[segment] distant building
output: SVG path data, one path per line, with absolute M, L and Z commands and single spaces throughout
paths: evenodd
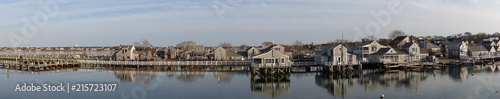
M 469 46 L 468 48 L 467 55 L 472 58 L 481 58 L 488 57 L 490 56 L 490 52 L 483 46 L 481 45 L 477 45 L 475 46 Z
M 275 49 L 270 49 L 268 50 L 267 50 L 262 53 L 251 57 L 251 67 L 287 67 L 291 66 L 290 61 L 290 57 L 286 55 L 285 55 L 279 51 Z
M 399 51 L 391 47 L 387 47 L 389 48 L 382 48 L 375 53 L 372 54 L 368 56 L 369 58 L 369 62 L 374 63 L 385 63 L 404 62 L 407 55 L 406 53 Z
M 335 44 L 337 45 L 332 45 L 332 46 L 320 52 L 316 53 L 315 57 L 314 55 L 315 62 L 316 64 L 321 65 L 341 65 L 356 64 L 358 63 L 356 59 L 356 56 L 351 53 L 349 53 L 348 48 L 340 44 Z M 341 60 L 342 58 L 343 56 L 343 60 Z
M 409 36 L 400 36 L 391 41 L 388 45 L 394 48 L 398 49 L 402 48 L 400 47 L 404 45 L 404 44 L 412 42 L 412 38 Z
M 457 42 L 452 42 L 448 47 L 448 56 L 449 58 L 458 59 L 467 59 L 469 58 L 467 54 L 468 50 L 468 46 L 469 47 L 466 42 L 460 41 L 455 41 Z
M 213 59 L 216 60 L 220 60 L 220 61 L 228 59 L 226 57 L 226 49 L 224 49 L 224 48 L 220 46 L 218 47 L 212 51 L 213 55 Z
M 134 60 L 138 59 L 138 55 L 135 52 L 135 46 L 131 45 L 127 45 L 123 46 L 119 46 L 121 47 L 114 53 L 115 58 L 114 59 L 118 61 L 136 61 Z
M 176 59 L 177 57 L 176 48 L 172 46 L 170 46 L 166 48 L 165 51 L 165 59 Z

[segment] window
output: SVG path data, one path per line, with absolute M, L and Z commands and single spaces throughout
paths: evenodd
M 285 63 L 285 59 L 281 59 L 281 63 Z
M 343 47 L 339 48 L 338 52 L 341 53 L 342 53 L 342 48 Z
M 265 63 L 274 63 L 274 59 L 265 59 Z
M 280 48 L 275 48 L 275 50 L 280 51 Z
M 127 49 L 125 49 L 125 52 L 127 52 Z

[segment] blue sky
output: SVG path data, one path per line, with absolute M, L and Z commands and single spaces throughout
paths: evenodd
M 342 31 L 344 32 L 344 39 L 357 40 L 368 33 L 380 38 L 386 38 L 390 31 L 400 29 L 410 35 L 447 35 L 466 32 L 476 33 L 481 32 L 491 33 L 500 32 L 500 1 L 494 0 L 367 0 L 105 0 L 63 0 L 68 2 L 55 3 L 59 10 L 52 16 L 48 16 L 45 24 L 36 27 L 37 33 L 29 31 L 30 35 L 23 35 L 24 23 L 23 18 L 32 22 L 34 16 L 47 15 L 38 2 L 55 1 L 53 0 L 5 0 L 0 2 L 0 30 L 0 34 L 5 35 L 0 38 L 0 46 L 72 46 L 76 44 L 82 46 L 116 46 L 120 44 L 131 44 L 142 39 L 147 39 L 156 46 L 165 46 L 174 45 L 182 41 L 191 40 L 207 46 L 215 46 L 222 42 L 232 42 L 234 46 L 243 44 L 252 45 L 259 45 L 265 41 L 272 41 L 283 44 L 292 44 L 296 39 L 307 43 L 323 43 L 340 39 Z M 370 12 L 389 11 L 388 5 L 394 4 L 391 2 L 399 2 L 398 8 L 402 8 L 400 13 L 390 13 L 390 18 L 386 25 L 382 25 Z M 365 32 L 365 27 L 375 25 L 379 26 L 377 33 L 371 32 Z M 10 34 L 27 40 L 15 43 L 8 40 L 14 38 Z M 354 28 L 359 28 L 363 33 L 357 32 Z M 216 7 L 225 7 L 220 10 Z M 44 20 L 43 16 L 37 19 Z M 372 26 L 371 30 L 375 31 Z

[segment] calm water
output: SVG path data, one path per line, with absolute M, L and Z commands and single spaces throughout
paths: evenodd
M 365 70 L 361 73 L 352 75 L 333 75 L 317 73 L 294 73 L 288 76 L 264 77 L 252 77 L 246 72 L 153 72 L 122 70 L 82 69 L 70 69 L 46 72 L 31 72 L 7 70 L 0 69 L 0 99 L 16 99 L 20 98 L 29 99 L 49 98 L 80 99 L 110 98 L 113 99 L 180 99 L 201 99 L 210 98 L 241 99 L 269 98 L 288 99 L 292 98 L 297 99 L 320 99 L 333 98 L 338 99 L 342 98 L 355 99 L 378 99 L 381 94 L 385 95 L 386 99 L 441 99 L 445 98 L 458 99 L 474 99 L 478 98 L 495 99 L 500 98 L 500 93 L 495 92 L 500 89 L 500 72 L 497 66 L 488 65 L 486 66 L 470 66 L 456 67 L 439 70 L 428 70 L 421 72 L 411 72 L 399 71 L 383 72 L 375 70 Z M 37 84 L 46 83 L 51 84 L 68 83 L 73 84 L 77 83 L 118 84 L 115 92 L 14 92 L 16 84 L 33 83 Z

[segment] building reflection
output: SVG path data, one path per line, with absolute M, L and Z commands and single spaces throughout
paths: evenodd
M 329 93 L 335 96 L 343 97 L 346 95 L 347 95 L 349 84 L 351 85 L 355 83 L 352 81 L 357 81 L 352 78 L 353 77 L 345 78 L 344 78 L 340 75 L 335 75 L 319 73 L 315 77 L 315 82 L 317 85 L 327 89 L 328 93 Z M 354 79 L 356 79 L 355 77 Z
M 421 81 L 426 79 L 430 73 L 422 72 L 400 71 L 399 70 L 387 72 L 388 71 L 369 70 L 365 70 L 365 71 L 353 74 L 348 75 L 344 75 L 324 73 L 318 73 L 315 77 L 315 83 L 319 86 L 327 89 L 328 93 L 332 94 L 333 96 L 342 97 L 347 96 L 349 87 L 359 85 L 364 86 L 365 90 L 372 89 L 377 89 L 381 86 L 385 86 L 391 88 L 407 87 L 408 88 L 417 91 Z
M 291 83 L 289 75 L 276 75 L 274 76 L 255 76 L 251 77 L 251 91 L 260 95 L 270 97 L 275 98 L 283 94 L 289 92 Z
M 156 78 L 157 77 L 157 73 L 156 72 L 146 71 L 135 71 L 125 70 L 122 70 L 118 71 L 113 71 L 116 77 L 122 82 L 127 82 L 137 84 L 141 84 L 148 85 L 153 82 Z
M 205 72 L 179 72 L 179 75 L 175 78 L 179 81 L 181 81 L 187 83 L 191 83 L 196 81 L 197 79 L 204 78 Z
M 231 81 L 232 75 L 227 73 L 228 72 L 214 72 L 214 78 L 217 79 L 218 82 L 221 83 L 219 82 L 225 83 L 229 83 Z
M 71 67 L 73 68 L 62 68 L 47 70 L 31 71 L 20 70 L 10 69 L 1 69 L 5 71 L 6 71 L 7 78 L 10 78 L 10 74 L 13 73 L 18 74 L 22 74 L 39 75 L 44 75 L 56 73 L 71 72 L 76 72 L 80 69 L 76 67 Z

